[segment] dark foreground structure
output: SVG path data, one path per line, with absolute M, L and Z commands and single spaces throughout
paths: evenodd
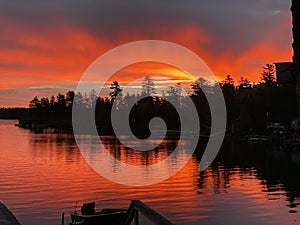
M 130 205 L 128 209 L 102 209 L 102 211 L 96 212 L 94 208 L 95 206 L 95 202 L 87 203 L 82 206 L 81 210 L 81 214 L 78 214 L 75 210 L 75 213 L 71 213 L 72 222 L 70 225 L 76 224 L 85 225 L 98 225 L 102 224 L 119 225 L 131 225 L 133 221 L 135 225 L 140 225 L 139 217 L 139 213 L 145 217 L 154 224 L 159 225 L 175 225 L 144 203 L 138 200 L 132 200 Z M 62 224 L 64 224 L 64 219 L 62 219 Z
M 292 0 L 291 12 L 292 14 L 292 27 L 293 44 L 292 42 L 293 53 L 292 62 L 283 62 L 275 63 L 276 67 L 277 82 L 279 86 L 284 86 L 293 85 L 291 86 L 295 94 L 295 98 L 296 112 L 295 117 L 291 120 L 289 125 L 293 141 L 299 146 L 300 140 L 300 0 Z M 282 107 L 282 111 L 286 110 Z
M 16 218 L 4 204 L 0 201 L 0 224 L 3 225 L 21 225 L 17 219 Z
M 293 55 L 292 62 L 285 62 L 275 63 L 276 67 L 277 75 L 277 82 L 280 84 L 293 83 L 295 84 L 297 100 L 297 108 L 298 118 L 300 118 L 300 4 L 299 0 L 292 0 L 291 13 L 292 11 L 292 25 L 293 27 L 292 31 L 293 41 L 292 45 L 293 49 Z
M 292 0 L 292 5 L 291 9 L 293 17 L 293 37 L 294 41 L 292 45 L 293 47 L 294 52 L 293 61 L 294 66 L 293 70 L 294 76 L 296 79 L 297 102 L 298 116 L 300 119 L 300 4 L 299 0 Z

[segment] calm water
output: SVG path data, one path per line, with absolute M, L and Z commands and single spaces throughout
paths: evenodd
M 133 188 L 111 182 L 103 178 L 87 165 L 80 153 L 72 136 L 68 134 L 47 134 L 35 133 L 12 126 L 14 121 L 0 121 L 0 198 L 13 212 L 24 225 L 51 225 L 60 224 L 60 215 L 63 211 L 67 214 L 74 210 L 75 202 L 96 201 L 96 208 L 109 207 L 127 207 L 132 199 L 139 199 L 145 202 L 176 224 L 252 224 L 300 224 L 300 153 L 287 153 L 283 150 L 269 150 L 264 146 L 254 146 L 228 145 L 212 166 L 204 172 L 198 172 L 198 160 L 194 158 L 178 173 L 167 181 L 151 186 Z M 163 150 L 147 157 L 137 153 L 126 153 L 124 149 L 119 149 L 118 152 L 110 152 L 121 159 L 133 164 L 143 164 L 165 158 L 167 153 Z M 111 147 L 118 144 L 112 137 L 103 137 L 106 145 Z M 172 146 L 172 141 L 167 141 L 164 146 Z

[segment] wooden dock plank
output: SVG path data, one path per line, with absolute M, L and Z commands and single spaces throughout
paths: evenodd
M 0 224 L 3 225 L 21 225 L 20 223 L 8 208 L 0 201 Z

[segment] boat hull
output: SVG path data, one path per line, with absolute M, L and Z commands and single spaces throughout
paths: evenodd
M 71 215 L 72 223 L 74 224 L 93 225 L 109 224 L 112 225 L 120 225 L 127 211 L 125 211 L 121 210 L 123 211 L 111 212 L 103 213 L 99 213 L 92 215 L 84 215 L 72 213 Z

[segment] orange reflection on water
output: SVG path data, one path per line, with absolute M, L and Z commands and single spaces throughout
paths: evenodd
M 283 195 L 279 198 L 270 200 L 270 193 L 266 191 L 266 184 L 258 178 L 257 171 L 250 168 L 246 170 L 237 166 L 229 169 L 221 164 L 215 164 L 202 172 L 198 171 L 198 161 L 194 156 L 183 169 L 169 179 L 157 184 L 143 187 L 131 187 L 114 183 L 103 178 L 87 165 L 79 151 L 72 135 L 66 134 L 53 134 L 35 133 L 14 127 L 11 122 L 7 124 L 0 122 L 0 140 L 2 157 L 0 157 L 0 199 L 8 205 L 24 225 L 49 225 L 58 224 L 61 212 L 67 213 L 73 211 L 77 201 L 79 206 L 82 202 L 95 201 L 98 209 L 105 207 L 117 207 L 126 208 L 132 199 L 140 199 L 146 203 L 176 224 L 199 224 L 203 222 L 217 224 L 223 221 L 233 224 L 244 221 L 253 221 L 253 224 L 268 224 L 266 221 L 276 224 L 292 224 Z M 115 155 L 125 162 L 144 164 L 146 159 L 143 154 L 131 153 L 122 148 L 120 153 Z M 165 156 L 163 152 L 158 154 L 149 154 L 149 160 L 155 162 L 162 160 Z M 278 187 L 273 193 L 282 193 L 282 187 Z M 113 137 L 105 137 L 111 141 Z M 299 214 L 295 214 L 295 218 L 299 218 Z M 110 146 L 110 152 L 114 147 Z
M 177 146 L 178 140 L 174 139 L 170 140 L 171 139 L 157 140 L 148 140 L 147 142 L 155 143 L 158 147 L 152 150 L 148 151 L 137 151 L 133 149 L 129 149 L 118 141 L 115 137 L 111 136 L 101 136 L 101 140 L 107 151 L 109 151 L 112 156 L 120 161 L 124 162 L 128 164 L 137 166 L 146 165 L 151 165 L 159 162 L 166 159 L 174 150 Z

